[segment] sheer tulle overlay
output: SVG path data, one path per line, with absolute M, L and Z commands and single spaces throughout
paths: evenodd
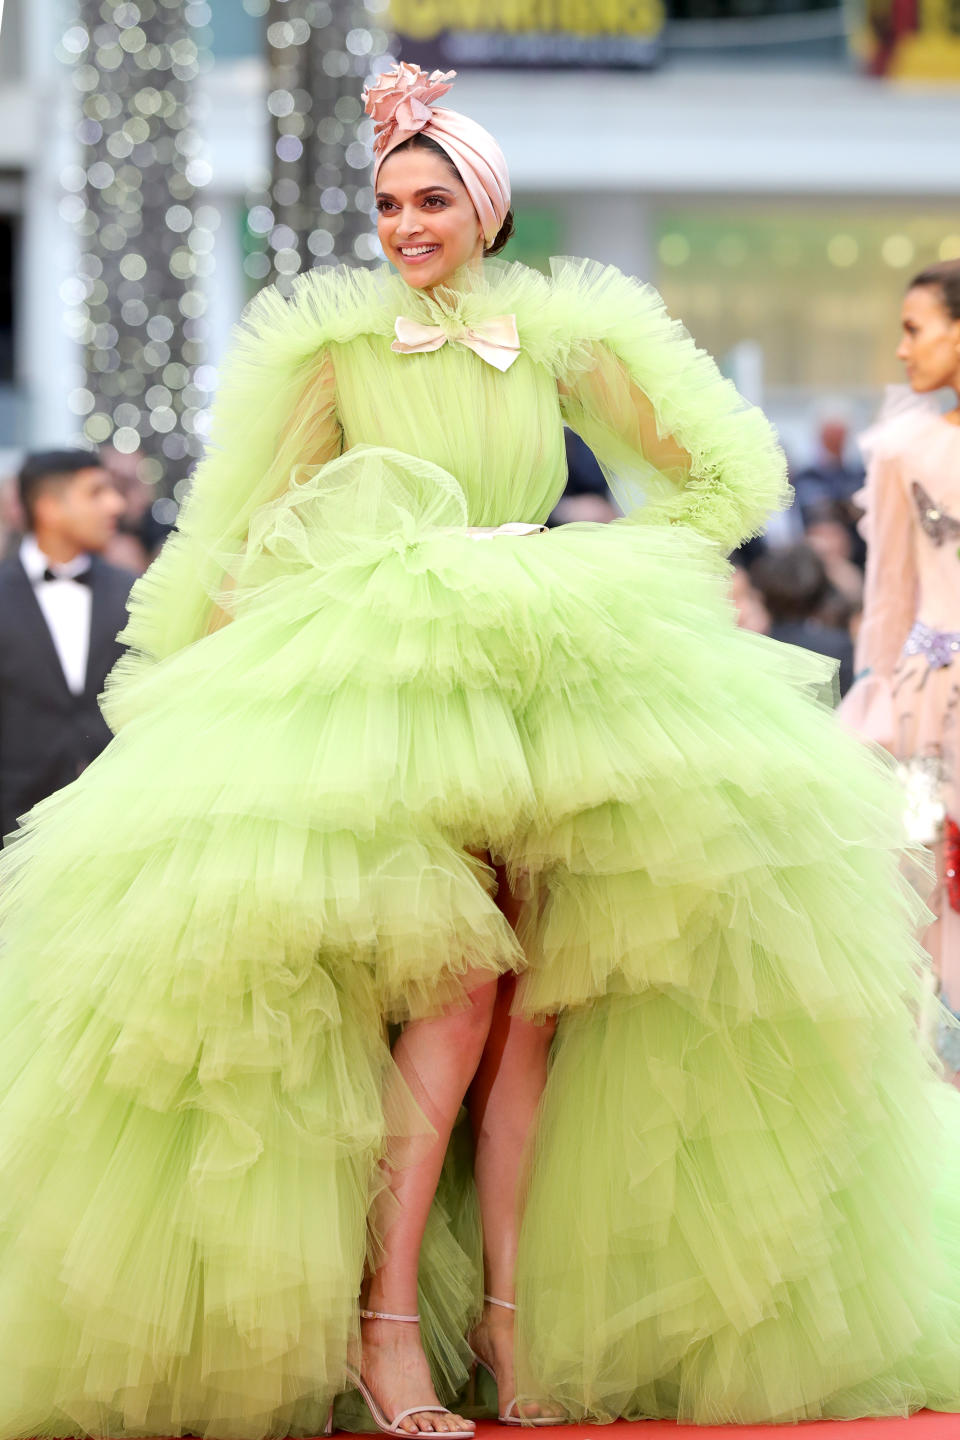
M 519 1008 L 562 1016 L 531 1169 L 519 1269 L 521 1388 L 555 1396 L 576 1416 L 675 1415 L 699 1421 L 896 1413 L 925 1404 L 960 1409 L 960 1267 L 956 1195 L 957 1097 L 940 1085 L 915 1043 L 909 1008 L 918 899 L 897 877 L 900 806 L 885 766 L 841 733 L 817 697 L 830 678 L 823 660 L 734 629 L 716 537 L 751 528 L 782 481 L 767 429 L 630 281 L 577 268 L 554 285 L 509 266 L 460 298 L 491 314 L 516 313 L 525 353 L 505 376 L 454 343 L 423 357 L 390 354 L 390 301 L 416 302 L 375 277 L 310 282 L 291 311 L 267 299 L 248 372 L 238 360 L 220 406 L 219 438 L 175 541 L 137 590 L 126 659 L 106 697 L 116 741 L 77 783 L 36 809 L 2 858 L 0 1020 L 0 1437 L 201 1433 L 243 1439 L 317 1432 L 344 1381 L 362 1271 L 383 1238 L 378 1163 L 392 1137 L 428 1133 L 390 1061 L 385 1024 L 457 1004 L 467 969 L 520 970 Z M 466 1381 L 463 1335 L 480 1293 L 475 1202 L 462 1135 L 452 1150 L 425 1246 L 421 1277 L 428 1349 L 447 1399 Z M 466 527 L 542 518 L 562 478 L 558 394 L 594 417 L 592 443 L 614 434 L 621 475 L 653 491 L 636 521 L 478 540 Z M 518 938 L 501 919 L 490 872 L 470 851 L 503 860 L 526 900 Z M 328 323 L 324 287 L 355 315 Z M 242 411 L 259 374 L 260 417 Z

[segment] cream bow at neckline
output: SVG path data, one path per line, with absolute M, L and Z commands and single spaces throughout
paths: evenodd
M 516 317 L 512 314 L 492 317 L 471 326 L 464 325 L 457 329 L 445 329 L 439 325 L 426 324 L 408 317 L 398 316 L 395 322 L 396 337 L 391 347 L 394 352 L 402 354 L 423 353 L 438 350 L 449 341 L 461 344 L 474 351 L 479 357 L 504 373 L 520 355 L 520 348 Z

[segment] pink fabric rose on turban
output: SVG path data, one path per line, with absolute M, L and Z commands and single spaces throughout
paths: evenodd
M 432 102 L 450 91 L 456 72 L 435 71 L 428 75 L 415 65 L 404 62 L 379 76 L 374 86 L 365 87 L 362 97 L 367 113 L 374 121 L 374 150 L 378 155 L 389 143 L 392 133 L 396 130 L 405 132 L 406 137 L 423 129 L 432 117 Z
M 461 177 L 479 217 L 486 245 L 494 240 L 510 208 L 510 182 L 505 156 L 493 136 L 476 122 L 455 110 L 434 107 L 434 101 L 449 91 L 456 72 L 434 71 L 429 75 L 414 64 L 403 62 L 380 75 L 374 85 L 366 87 L 362 97 L 367 112 L 374 121 L 374 181 L 389 152 L 420 132 L 436 142 L 450 158 Z

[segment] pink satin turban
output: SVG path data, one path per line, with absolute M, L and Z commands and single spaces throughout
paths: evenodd
M 437 142 L 457 168 L 481 222 L 485 244 L 493 243 L 510 207 L 510 184 L 506 160 L 495 138 L 477 122 L 454 110 L 434 107 L 434 101 L 449 91 L 456 72 L 433 71 L 429 76 L 414 64 L 400 63 L 378 77 L 376 84 L 363 90 L 363 102 L 374 123 L 374 182 L 387 155 L 418 132 Z

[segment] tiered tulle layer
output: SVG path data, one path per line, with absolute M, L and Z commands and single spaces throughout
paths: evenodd
M 565 1008 L 543 1111 L 519 1265 L 524 1389 L 558 1396 L 575 1415 L 676 1414 L 699 1420 L 895 1412 L 925 1403 L 960 1408 L 960 1252 L 948 1174 L 960 1127 L 914 1043 L 906 999 L 915 900 L 895 879 L 899 803 L 884 774 L 808 695 L 827 681 L 821 661 L 734 630 L 711 547 L 684 530 L 582 526 L 531 538 L 470 539 L 458 487 L 444 472 L 394 452 L 359 449 L 327 467 L 256 517 L 244 554 L 227 558 L 233 623 L 155 667 L 132 656 L 111 691 L 117 741 L 77 784 L 40 808 L 3 861 L 3 1043 L 0 1047 L 0 1436 L 177 1433 L 248 1437 L 317 1431 L 343 1378 L 384 1144 L 425 1127 L 391 1066 L 382 1024 L 456 1003 L 467 968 L 524 969 L 518 1004 L 533 1015 Z M 429 1344 L 445 1394 L 464 1378 L 462 1336 L 479 1279 L 438 1208 L 422 1264 Z M 503 858 L 528 897 L 519 946 L 494 904 L 490 872 L 466 848 Z

